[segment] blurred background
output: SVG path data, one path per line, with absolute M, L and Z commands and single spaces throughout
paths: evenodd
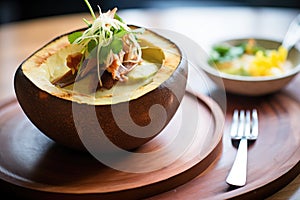
M 296 8 L 300 8 L 300 0 L 88 0 L 94 9 L 99 5 L 103 11 L 110 9 L 117 6 L 119 10 L 133 8 L 157 8 L 178 7 L 201 6 L 232 6 L 275 7 Z M 17 21 L 49 16 L 85 12 L 89 12 L 83 0 L 0 0 L 0 24 L 3 24 Z

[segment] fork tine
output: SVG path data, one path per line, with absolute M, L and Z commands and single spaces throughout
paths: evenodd
M 230 132 L 230 136 L 233 138 L 239 137 L 238 136 L 237 132 L 238 130 L 238 123 L 239 125 L 238 120 L 238 114 L 239 114 L 237 109 L 235 109 L 233 115 L 231 128 Z
M 248 137 L 249 135 L 250 137 L 251 131 L 251 115 L 249 109 L 248 111 L 247 109 L 246 114 L 245 129 L 244 136 Z
M 242 110 L 240 112 L 239 118 L 238 133 L 238 137 L 241 138 L 244 136 L 245 126 L 245 112 L 246 111 Z
M 252 114 L 252 129 L 251 133 L 252 137 L 250 138 L 256 139 L 258 136 L 258 114 L 256 109 L 253 109 Z

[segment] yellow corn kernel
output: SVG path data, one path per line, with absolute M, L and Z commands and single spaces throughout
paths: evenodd
M 278 48 L 279 58 L 281 62 L 285 62 L 287 58 L 288 53 L 287 49 L 282 46 L 281 46 Z
M 274 75 L 278 74 L 283 71 L 281 65 L 286 61 L 287 57 L 287 51 L 284 47 L 280 46 L 277 51 L 273 50 L 268 53 L 268 55 L 264 55 L 263 51 L 258 51 L 255 56 L 252 62 L 250 63 L 249 68 L 249 74 L 253 76 L 267 76 Z

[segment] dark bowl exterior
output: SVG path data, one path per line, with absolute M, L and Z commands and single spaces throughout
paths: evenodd
M 95 105 L 81 104 L 57 97 L 42 90 L 32 83 L 24 74 L 22 69 L 22 65 L 19 66 L 14 77 L 14 87 L 17 99 L 24 112 L 31 122 L 44 134 L 59 144 L 73 149 L 86 151 L 88 147 L 81 141 L 83 137 L 95 145 L 97 145 L 96 138 L 103 137 L 99 133 L 99 126 L 109 141 L 118 147 L 127 150 L 132 150 L 144 144 L 156 136 L 170 121 L 176 112 L 185 93 L 187 81 L 187 62 L 182 58 L 180 64 L 174 72 L 171 77 L 154 90 L 134 100 L 127 102 L 110 105 Z M 149 112 L 150 108 L 155 105 L 161 105 L 165 110 L 167 116 L 164 125 L 159 129 L 156 128 L 163 119 L 163 116 L 156 114 L 152 121 Z M 119 127 L 119 124 L 125 125 L 126 130 L 132 129 L 131 125 L 131 121 L 140 126 L 146 126 L 145 132 L 140 132 L 138 136 L 133 136 L 123 131 L 124 129 Z M 112 110 L 119 109 L 129 110 L 131 119 L 126 118 L 116 122 Z M 109 144 L 100 141 L 98 149 L 109 150 Z M 76 108 L 76 117 L 74 114 L 74 108 Z M 147 126 L 150 123 L 154 123 L 153 126 Z M 97 120 L 94 119 L 96 115 Z

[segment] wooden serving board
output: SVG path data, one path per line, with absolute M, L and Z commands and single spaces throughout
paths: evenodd
M 208 97 L 199 95 L 198 97 L 187 93 L 178 111 L 167 127 L 158 136 L 148 143 L 135 151 L 131 155 L 140 154 L 148 158 L 151 153 L 150 159 L 138 162 L 131 156 L 119 158 L 118 163 L 124 166 L 135 162 L 136 166 L 147 170 L 141 173 L 123 172 L 103 164 L 87 153 L 77 152 L 58 145 L 44 135 L 32 125 L 23 113 L 16 100 L 9 101 L 0 105 L 0 178 L 1 188 L 11 194 L 15 194 L 19 197 L 34 199 L 70 199 L 74 200 L 81 199 L 87 200 L 92 199 L 140 199 L 162 193 L 186 183 L 207 169 L 219 156 L 222 149 L 222 139 L 225 117 L 218 105 Z
M 220 159 L 216 160 L 206 171 L 189 182 L 170 191 L 153 197 L 148 199 L 155 200 L 172 200 L 176 199 L 201 200 L 205 199 L 209 200 L 214 199 L 218 200 L 229 199 L 264 199 L 271 195 L 285 186 L 300 173 L 300 105 L 298 100 L 288 93 L 281 92 L 273 95 L 258 97 L 249 97 L 230 95 L 227 96 L 227 109 L 226 120 L 223 139 L 223 150 Z M 259 136 L 256 142 L 249 145 L 248 166 L 248 175 L 247 184 L 242 187 L 231 187 L 226 184 L 225 180 L 232 164 L 237 151 L 236 144 L 231 142 L 229 134 L 233 111 L 235 108 L 240 109 L 250 109 L 255 108 L 258 110 L 259 122 Z

